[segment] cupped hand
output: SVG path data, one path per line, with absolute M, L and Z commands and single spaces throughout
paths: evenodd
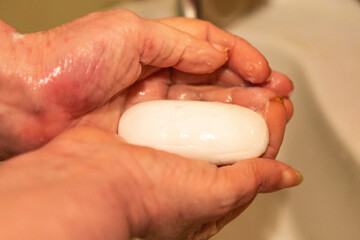
M 1 239 L 87 239 L 91 240 L 110 239 L 128 239 L 135 237 L 160 240 L 208 239 L 239 214 L 250 204 L 258 193 L 270 192 L 297 185 L 301 182 L 301 176 L 295 170 L 284 164 L 272 159 L 253 159 L 243 160 L 231 166 L 218 167 L 210 163 L 183 157 L 149 148 L 125 144 L 118 135 L 91 128 L 74 128 L 58 136 L 39 149 L 19 156 L 0 165 L 0 196 L 2 200 L 0 205 Z
M 37 148 L 41 146 L 65 130 L 77 126 L 90 126 L 116 133 L 118 120 L 125 109 L 136 102 L 158 99 L 192 99 L 212 101 L 222 101 L 246 106 L 263 113 L 269 124 L 271 139 L 269 150 L 264 156 L 274 157 L 280 146 L 286 122 L 292 116 L 292 104 L 287 98 L 292 89 L 291 81 L 285 76 L 270 69 L 265 58 L 245 40 L 219 29 L 207 22 L 182 18 L 155 20 L 143 19 L 126 10 L 117 10 L 109 12 L 94 13 L 57 28 L 44 32 L 21 35 L 4 23 L 0 24 L 2 34 L 0 62 L 2 66 L 0 73 L 0 93 L 2 97 L 0 101 L 0 159 Z M 283 101 L 283 106 L 269 107 L 280 103 L 268 104 L 269 100 Z
M 265 58 L 245 40 L 219 29 L 207 22 L 182 18 L 155 20 L 143 19 L 126 10 L 118 10 L 91 14 L 61 27 L 44 32 L 22 35 L 1 22 L 0 61 L 2 67 L 0 71 L 0 152 L 0 159 L 35 149 L 5 162 L 0 167 L 0 194 L 3 203 L 0 208 L 4 239 L 11 236 L 62 239 L 126 239 L 130 237 L 143 237 L 147 239 L 206 239 L 243 211 L 259 192 L 269 192 L 296 185 L 302 180 L 296 171 L 282 163 L 269 159 L 276 156 L 282 141 L 286 123 L 291 117 L 293 109 L 288 97 L 293 88 L 291 82 L 286 76 L 271 70 Z M 118 121 L 123 111 L 135 103 L 157 99 L 166 99 L 218 101 L 246 106 L 264 115 L 270 131 L 270 144 L 262 159 L 247 159 L 230 166 L 218 167 L 209 163 L 143 147 L 126 144 L 115 134 Z M 74 128 L 80 126 L 90 126 L 95 128 Z M 22 226 L 21 232 L 16 226 Z

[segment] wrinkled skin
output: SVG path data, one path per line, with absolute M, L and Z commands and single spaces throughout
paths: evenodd
M 114 239 L 127 239 L 134 237 L 157 240 L 208 239 L 239 214 L 252 202 L 257 193 L 270 192 L 299 184 L 301 179 L 291 167 L 272 159 L 252 159 L 239 161 L 235 165 L 219 167 L 204 161 L 189 159 L 149 148 L 125 144 L 118 136 L 94 129 L 74 128 L 59 136 L 40 149 L 6 161 L 0 169 L 0 195 L 2 200 L 0 206 L 1 239 L 87 239 L 91 240 Z
M 154 21 L 142 19 L 130 12 L 121 10 L 103 13 L 93 13 L 66 25 L 44 32 L 25 35 L 14 40 L 15 30 L 3 23 L 2 38 L 0 47 L 4 53 L 0 57 L 1 68 L 0 73 L 0 127 L 0 158 L 5 158 L 41 146 L 61 132 L 72 127 L 88 125 L 115 132 L 119 118 L 125 107 L 137 102 L 153 99 L 181 98 L 192 99 L 192 92 L 202 92 L 201 88 L 190 89 L 180 84 L 212 85 L 211 93 L 201 99 L 209 101 L 224 101 L 242 105 L 244 101 L 246 106 L 259 109 L 271 98 L 275 96 L 287 97 L 292 89 L 291 81 L 277 71 L 272 73 L 265 58 L 246 41 L 216 28 L 207 22 L 179 18 Z M 249 85 L 255 83 L 266 86 L 260 89 L 250 88 L 243 92 L 239 87 Z M 291 103 L 286 101 L 286 113 L 290 119 L 292 112 Z M 216 44 L 223 46 L 220 52 L 211 45 Z M 188 31 L 189 35 L 176 30 Z
M 147 239 L 207 239 L 244 210 L 259 192 L 269 192 L 300 184 L 301 178 L 295 170 L 273 159 L 279 150 L 284 134 L 286 122 L 291 118 L 293 109 L 288 97 L 292 89 L 292 83 L 285 75 L 271 70 L 265 58 L 246 41 L 223 31 L 204 21 L 179 18 L 156 20 L 145 20 L 123 9 L 104 13 L 95 13 L 53 30 L 21 36 L 13 29 L 1 22 L 0 61 L 2 66 L 0 73 L 0 155 L 2 159 L 19 155 L 3 163 L 0 168 L 1 225 L 6 226 L 1 239 L 17 235 L 19 239 L 28 238 L 29 234 L 37 239 L 126 239 L 130 237 L 143 237 Z M 152 149 L 126 144 L 115 134 L 119 118 L 124 110 L 135 103 L 155 99 L 169 99 L 219 101 L 250 107 L 264 116 L 270 130 L 270 144 L 262 159 L 243 160 L 231 166 L 218 167 L 206 162 L 190 159 Z M 47 227 L 33 228 L 42 225 L 45 220 Z M 17 230 L 17 226 L 22 226 L 22 231 Z M 82 126 L 93 128 L 78 128 Z

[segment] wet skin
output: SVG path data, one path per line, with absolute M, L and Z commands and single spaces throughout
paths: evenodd
M 301 182 L 301 177 L 290 167 L 276 160 L 263 158 L 243 160 L 233 165 L 219 167 L 204 161 L 190 159 L 149 148 L 125 144 L 118 136 L 92 128 L 74 128 L 58 136 L 47 144 L 35 151 L 23 154 L 4 162 L 0 168 L 0 221 L 2 228 L 0 239 L 87 239 L 92 240 L 115 239 L 130 239 L 134 237 L 157 240 L 208 239 L 241 213 L 250 205 L 258 193 L 266 193 L 297 185 Z
M 120 10 L 104 13 L 94 13 L 57 28 L 44 32 L 21 35 L 5 23 L 1 23 L 1 40 L 0 47 L 3 53 L 0 57 L 2 67 L 0 71 L 0 127 L 0 155 L 3 159 L 41 146 L 66 129 L 78 126 L 92 126 L 116 133 L 117 122 L 126 107 L 136 102 L 154 99 L 193 99 L 211 101 L 223 101 L 246 106 L 257 110 L 263 109 L 268 101 L 276 96 L 287 97 L 292 90 L 292 83 L 286 76 L 271 70 L 265 58 L 246 41 L 217 28 L 207 22 L 180 18 L 156 20 L 143 19 L 128 11 Z M 278 136 L 276 142 L 271 142 L 270 146 L 277 152 L 281 141 L 285 124 L 281 116 L 285 114 L 288 120 L 292 114 L 292 105 L 286 98 L 284 110 L 281 106 L 273 108 L 284 113 L 267 112 L 279 116 L 279 120 L 274 122 L 268 121 L 272 134 Z M 213 44 L 217 44 L 220 50 L 214 48 Z
M 143 237 L 147 239 L 207 239 L 248 207 L 258 193 L 270 192 L 297 185 L 301 182 L 301 176 L 291 167 L 274 160 L 283 139 L 286 123 L 292 117 L 293 107 L 288 97 L 293 88 L 291 81 L 283 74 L 271 70 L 265 58 L 245 40 L 223 31 L 204 21 L 180 18 L 156 20 L 145 20 L 123 9 L 104 13 L 94 13 L 58 28 L 33 34 L 21 35 L 5 23 L 0 22 L 0 158 L 5 159 L 18 154 L 0 165 L 0 222 L 3 229 L 0 233 L 0 239 L 128 239 L 132 237 Z M 270 144 L 263 158 L 243 160 L 233 165 L 219 167 L 209 163 L 143 147 L 127 144 L 115 134 L 118 121 L 124 110 L 135 103 L 155 99 L 169 99 L 218 101 L 245 106 L 259 112 L 266 119 L 270 132 Z

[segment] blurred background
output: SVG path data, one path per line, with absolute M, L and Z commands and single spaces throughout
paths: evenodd
M 55 27 L 91 12 L 98 11 L 102 9 L 116 4 L 120 2 L 124 2 L 129 0 L 63 0 L 59 1 L 53 0 L 0 0 L 0 18 L 9 24 L 17 28 L 22 33 L 26 33 L 40 31 Z
M 301 186 L 275 193 L 260 195 L 246 211 L 212 239 L 275 240 L 356 240 L 360 239 L 360 78 L 359 70 L 360 62 L 360 3 L 356 0 L 241 0 L 205 0 L 199 1 L 165 0 L 64 0 L 60 1 L 44 0 L 0 0 L 0 18 L 18 29 L 22 33 L 40 31 L 55 27 L 91 12 L 116 8 L 129 8 L 144 17 L 157 18 L 197 13 L 199 17 L 206 19 L 223 28 L 246 39 L 264 53 L 273 68 L 287 74 L 295 82 L 295 90 L 292 96 L 295 107 L 295 114 L 288 126 L 283 146 L 278 159 L 291 165 L 303 173 L 305 180 Z
M 50 0 L 0 0 L 0 15 L 1 19 L 14 26 L 22 33 L 27 33 L 46 30 L 60 25 L 75 19 L 91 12 L 120 7 L 132 9 L 142 16 L 150 18 L 173 16 L 181 14 L 182 10 L 181 8 L 182 2 L 189 2 L 193 1 L 173 0 L 64 0 L 60 1 Z M 201 17 L 216 23 L 219 26 L 223 27 L 239 16 L 247 15 L 254 9 L 267 0 L 247 0 L 243 1 L 227 0 L 217 1 L 219 0 L 201 0 L 192 2 L 198 2 L 201 7 L 200 11 Z M 155 9 L 155 14 L 148 8 Z

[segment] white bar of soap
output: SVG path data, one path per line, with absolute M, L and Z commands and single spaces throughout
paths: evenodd
M 135 105 L 126 110 L 123 114 L 119 122 L 118 133 L 123 139 L 129 143 L 137 145 L 145 146 L 181 155 L 190 158 L 200 159 L 219 164 L 229 164 L 244 159 L 258 157 L 264 153 L 268 145 L 269 139 L 268 129 L 265 121 L 261 115 L 247 108 L 236 105 L 216 102 L 163 100 L 143 102 Z

